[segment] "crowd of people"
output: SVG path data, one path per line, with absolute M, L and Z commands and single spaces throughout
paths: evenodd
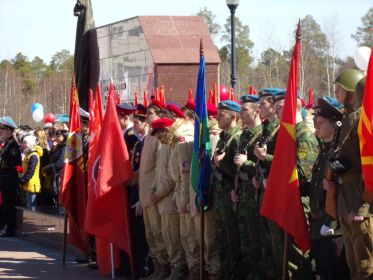
M 259 214 L 276 147 L 276 141 L 284 106 L 286 90 L 279 88 L 266 88 L 259 90 L 258 95 L 242 95 L 239 102 L 228 100 L 219 102 L 217 107 L 209 101 L 208 107 L 212 170 L 208 203 L 205 214 L 204 239 L 200 235 L 200 214 L 196 192 L 191 183 L 191 167 L 194 139 L 195 102 L 191 99 L 182 107 L 153 98 L 149 106 L 126 104 L 117 105 L 117 113 L 136 176 L 128 186 L 130 214 L 137 267 L 137 277 L 143 279 L 199 279 L 200 263 L 199 249 L 203 241 L 206 279 L 283 279 L 284 249 L 287 253 L 287 276 L 292 279 L 373 279 L 373 226 L 371 201 L 363 181 L 357 129 L 365 81 L 364 73 L 353 69 L 346 69 L 335 80 L 335 98 L 327 96 L 319 98 L 313 108 L 305 108 L 300 97 L 297 101 L 296 124 L 297 167 L 301 200 L 307 221 L 311 249 L 305 254 L 297 247 L 291 236 L 284 243 L 284 232 L 278 225 Z M 19 129 L 5 118 L 0 118 L 0 135 L 3 145 L 0 152 L 0 190 L 2 194 L 2 224 L 5 229 L 4 236 L 14 236 L 15 222 L 14 202 L 20 186 L 25 191 L 26 205 L 32 209 L 36 202 L 58 204 L 57 199 L 65 146 L 67 128 L 58 123 L 49 128 L 32 130 L 27 128 Z M 19 174 L 15 167 L 22 165 L 23 171 Z

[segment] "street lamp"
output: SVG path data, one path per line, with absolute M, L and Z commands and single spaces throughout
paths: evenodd
M 226 0 L 226 3 L 231 13 L 231 85 L 234 90 L 235 94 L 238 94 L 236 82 L 237 82 L 236 69 L 236 61 L 235 40 L 235 13 L 236 9 L 238 6 L 240 1 L 238 0 Z

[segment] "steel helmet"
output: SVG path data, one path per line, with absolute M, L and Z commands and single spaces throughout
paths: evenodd
M 341 86 L 345 90 L 350 92 L 354 92 L 357 84 L 365 75 L 362 71 L 354 69 L 347 69 L 340 73 L 336 79 L 334 83 Z
M 366 81 L 366 77 L 363 77 L 357 84 L 355 90 L 358 106 L 360 107 L 362 104 L 364 92 L 364 89 Z

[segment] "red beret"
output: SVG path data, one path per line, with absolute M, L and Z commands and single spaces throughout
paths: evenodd
M 148 107 L 153 106 L 155 106 L 161 109 L 165 109 L 165 105 L 161 102 L 158 100 L 153 99 L 151 103 Z
M 305 100 L 299 97 L 298 98 L 300 99 L 302 107 L 305 107 L 306 106 L 306 102 L 304 101 Z
M 209 116 L 216 117 L 218 112 L 217 107 L 212 103 L 208 103 L 207 106 L 207 111 Z
M 194 112 L 195 112 L 196 107 L 196 103 L 193 101 L 188 100 L 185 106 L 185 108 L 186 108 Z
M 163 128 L 167 128 L 171 126 L 174 122 L 173 120 L 166 118 L 160 118 L 151 123 L 151 124 L 153 131 L 152 130 L 152 135 L 154 135 L 156 131 Z
M 172 113 L 175 117 L 180 118 L 185 118 L 185 113 L 177 106 L 173 104 L 168 104 L 166 107 L 166 109 Z

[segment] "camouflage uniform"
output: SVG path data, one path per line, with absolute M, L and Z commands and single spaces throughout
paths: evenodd
M 337 203 L 338 215 L 340 219 L 345 246 L 347 263 L 350 269 L 351 279 L 372 279 L 373 275 L 373 220 L 372 216 L 373 212 L 372 206 L 363 201 L 364 184 L 362 179 L 359 143 L 357 132 L 357 125 L 360 114 L 360 110 L 354 111 L 347 109 L 343 117 L 338 146 L 340 150 L 337 156 L 347 158 L 350 163 L 350 168 L 339 176 L 339 183 L 337 191 Z M 350 213 L 364 217 L 363 222 L 348 222 L 348 217 Z
M 241 255 L 239 233 L 237 219 L 237 214 L 234 210 L 230 196 L 230 192 L 234 189 L 234 182 L 236 171 L 236 166 L 233 161 L 234 157 L 238 150 L 238 140 L 240 133 L 240 126 L 236 125 L 227 132 L 221 132 L 215 153 L 225 152 L 225 156 L 215 168 L 213 172 L 211 186 L 213 194 L 213 199 L 214 209 L 217 213 L 218 225 L 217 223 L 218 238 L 220 246 L 220 252 L 222 263 L 222 273 L 218 276 L 224 279 L 228 279 L 232 275 L 238 266 Z
M 326 192 L 323 188 L 323 181 L 328 163 L 328 159 L 331 152 L 331 143 L 323 143 L 321 146 L 320 152 L 317 159 L 314 164 L 310 188 L 310 205 L 311 209 L 310 222 L 310 235 L 312 243 L 311 250 L 311 254 L 315 257 L 317 268 L 317 274 L 323 279 L 349 279 L 349 272 L 345 258 L 345 255 L 339 222 L 331 217 L 325 212 Z M 334 234 L 331 236 L 323 236 L 320 234 L 320 230 L 323 225 L 330 227 L 334 230 Z
M 297 160 L 297 165 L 298 177 L 301 194 L 301 199 L 308 224 L 308 218 L 310 214 L 309 197 L 309 189 L 313 165 L 317 157 L 319 150 L 318 142 L 315 136 L 307 125 L 303 122 L 296 123 Z M 300 250 L 290 238 L 288 256 L 288 268 L 290 279 L 314 279 L 314 275 L 310 255 L 308 251 L 304 256 Z
M 255 156 L 253 152 L 256 143 L 259 139 L 263 127 L 260 125 L 251 129 L 245 129 L 242 133 L 239 140 L 239 146 L 238 150 L 241 154 L 246 153 L 247 159 L 242 166 L 237 169 L 237 190 L 239 193 L 238 216 L 238 222 L 241 246 L 241 251 L 242 255 L 241 264 L 239 270 L 237 271 L 243 279 L 251 275 L 251 277 L 260 277 L 262 271 L 261 266 L 262 260 L 260 242 L 259 223 L 258 194 L 252 183 L 252 177 L 255 176 L 256 165 Z
M 262 265 L 266 273 L 266 277 L 269 279 L 280 279 L 282 276 L 282 268 L 283 246 L 284 235 L 277 224 L 260 215 L 259 218 L 259 225 L 261 237 L 261 241 L 262 255 L 264 256 Z M 258 161 L 256 174 L 261 184 L 261 187 L 259 199 L 259 204 L 261 204 L 264 194 L 264 189 L 262 183 L 268 177 L 272 161 L 277 139 L 277 134 L 279 127 L 279 120 L 276 118 L 265 127 L 263 125 L 263 134 L 264 132 L 268 135 L 267 144 L 267 153 L 263 161 Z

